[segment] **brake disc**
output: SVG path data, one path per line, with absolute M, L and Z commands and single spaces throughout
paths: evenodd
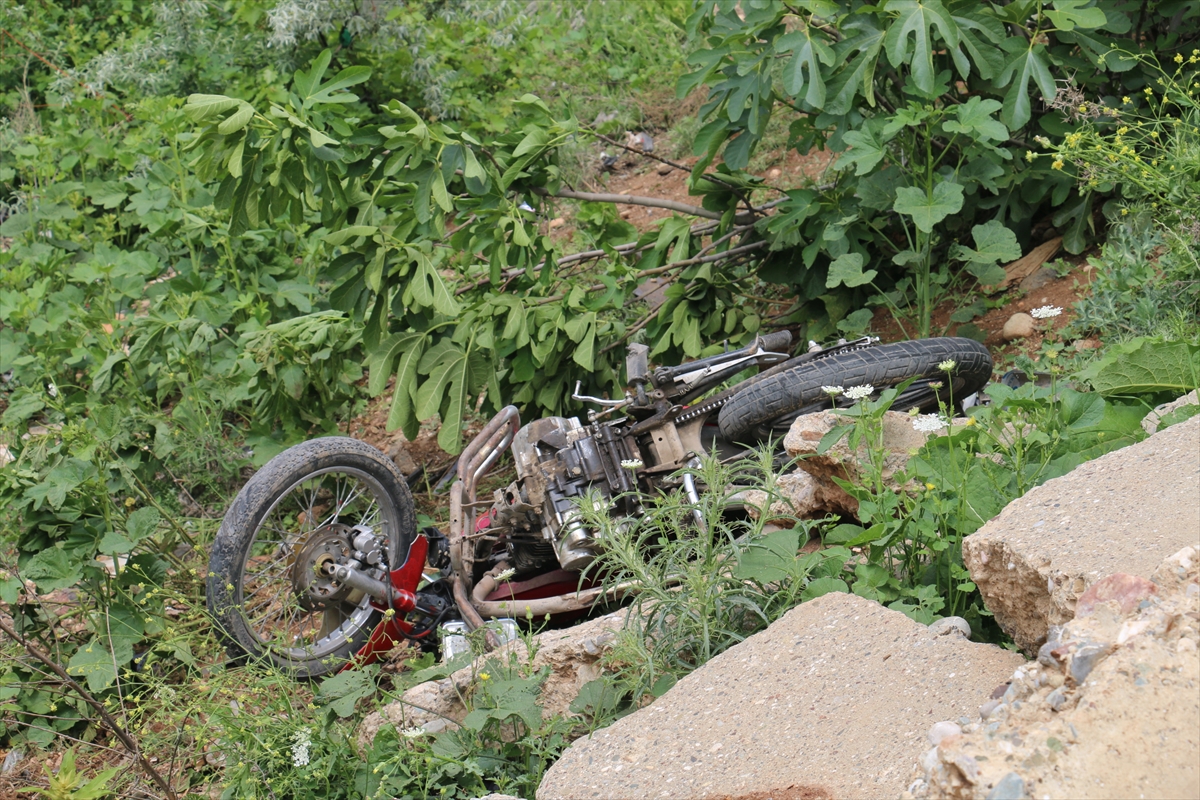
M 350 526 L 339 524 L 331 524 L 310 532 L 297 542 L 289 561 L 289 574 L 293 591 L 301 606 L 309 610 L 322 609 L 336 605 L 348 599 L 354 590 L 333 578 L 331 567 L 348 560 L 353 552 L 352 536 L 354 532 Z

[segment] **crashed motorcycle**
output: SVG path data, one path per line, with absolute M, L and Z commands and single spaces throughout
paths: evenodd
M 795 417 L 839 402 L 822 388 L 872 385 L 876 391 L 911 380 L 893 407 L 928 409 L 975 393 L 991 376 L 992 360 L 983 345 L 965 338 L 942 338 L 883 344 L 870 337 L 789 357 L 790 333 L 784 331 L 758 337 L 748 346 L 675 366 L 650 367 L 646 345 L 630 344 L 626 364 L 629 386 L 623 398 L 603 399 L 575 394 L 572 399 L 596 407 L 582 418 L 551 416 L 522 425 L 517 408 L 508 405 L 489 421 L 459 457 L 449 496 L 449 530 L 419 530 L 409 487 L 390 459 L 364 442 L 342 437 L 319 438 L 294 446 L 274 458 L 249 480 L 227 511 L 210 554 L 206 601 L 232 657 L 265 659 L 298 677 L 313 678 L 373 661 L 405 639 L 430 648 L 481 627 L 492 646 L 515 628 L 517 619 L 580 616 L 596 605 L 637 590 L 635 586 L 602 586 L 591 580 L 587 569 L 605 545 L 579 514 L 582 500 L 605 509 L 619 526 L 637 518 L 649 496 L 679 490 L 695 505 L 705 487 L 697 485 L 692 471 L 701 456 L 715 451 L 722 459 L 736 459 L 781 436 Z M 510 450 L 516 479 L 481 499 L 479 482 Z M 759 373 L 721 388 L 754 367 Z

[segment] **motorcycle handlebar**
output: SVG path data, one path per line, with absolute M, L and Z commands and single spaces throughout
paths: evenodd
M 790 331 L 786 330 L 782 330 L 777 332 L 765 335 L 760 338 L 761 344 L 764 349 L 768 351 L 784 351 L 791 345 L 792 339 L 792 335 Z

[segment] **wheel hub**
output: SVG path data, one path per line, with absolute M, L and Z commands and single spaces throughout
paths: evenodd
M 302 606 L 311 610 L 323 608 L 344 601 L 353 592 L 352 588 L 341 583 L 333 577 L 333 567 L 350 559 L 354 550 L 352 541 L 353 529 L 347 525 L 332 524 L 313 531 L 298 543 L 290 570 L 292 589 Z

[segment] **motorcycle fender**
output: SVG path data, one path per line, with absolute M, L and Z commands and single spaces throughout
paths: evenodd
M 413 626 L 399 614 L 387 615 L 372 632 L 368 640 L 340 671 L 358 668 L 377 661 L 382 654 L 391 650 L 398 641 L 411 632 Z M 413 541 L 403 565 L 391 571 L 390 577 L 393 587 L 415 594 L 421 580 L 428 550 L 428 541 L 423 535 L 417 535 Z

